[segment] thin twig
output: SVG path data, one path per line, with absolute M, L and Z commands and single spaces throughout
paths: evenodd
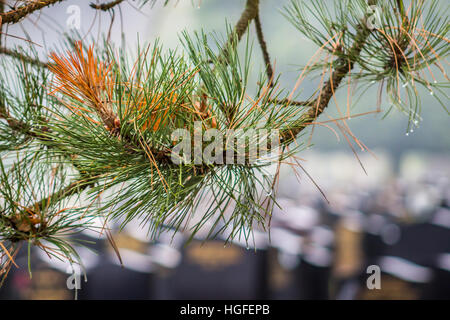
M 314 106 L 316 102 L 316 100 L 301 101 L 297 101 L 288 99 L 273 99 L 275 100 L 270 100 L 271 103 L 278 105 L 283 105 L 302 106 L 306 107 L 310 106 Z
M 39 208 L 40 211 L 44 210 L 48 203 L 58 202 L 72 195 L 80 193 L 92 184 L 86 182 L 86 178 L 80 178 L 82 179 L 75 180 L 64 188 L 60 189 L 54 193 L 45 198 L 43 198 L 31 206 L 29 207 L 35 210 Z
M 0 48 L 2 44 L 2 16 L 0 19 Z M 2 1 L 4 0 L 0 0 L 0 15 L 4 13 L 4 4 L 6 4 Z
M 18 51 L 9 49 L 4 47 L 0 47 L 0 54 L 4 54 L 23 61 L 27 63 L 33 64 L 42 67 L 48 67 L 48 63 L 42 61 L 38 59 L 34 58 L 31 57 L 21 53 Z
M 257 15 L 259 6 L 259 0 L 247 0 L 245 8 L 240 17 L 234 28 L 233 32 L 230 36 L 227 42 L 223 47 L 219 55 L 219 61 L 225 59 L 228 54 L 228 48 L 235 46 L 237 42 L 239 42 L 247 30 L 248 26 Z
M 233 32 L 229 36 L 228 40 L 222 48 L 220 52 L 217 57 L 218 62 L 227 64 L 229 55 L 229 49 L 235 47 L 247 30 L 249 25 L 252 21 L 257 16 L 259 8 L 259 0 L 247 0 L 245 8 L 235 26 Z M 231 109 L 227 116 L 228 120 L 230 121 L 234 118 L 234 113 Z
M 6 107 L 3 103 L 3 101 L 0 101 L 0 119 L 4 119 L 12 130 L 21 132 L 26 133 L 31 135 L 31 134 L 26 123 L 12 117 L 6 108 Z
M 281 132 L 281 139 L 283 142 L 292 140 L 313 121 L 319 117 L 328 105 L 336 90 L 339 86 L 341 82 L 352 69 L 353 69 L 356 58 L 360 55 L 366 40 L 370 34 L 370 31 L 365 24 L 361 24 L 359 29 L 358 29 L 354 44 L 352 46 L 349 50 L 349 56 L 354 58 L 350 61 L 340 57 L 337 62 L 338 67 L 332 73 L 329 79 L 322 87 L 319 95 L 313 106 L 304 114 L 302 115 L 298 121 L 298 126 L 292 129 L 286 129 Z
M 266 72 L 268 79 L 270 82 L 269 86 L 273 86 L 273 68 L 272 68 L 270 56 L 268 52 L 267 45 L 265 41 L 260 19 L 259 13 L 258 11 L 254 19 L 255 21 L 255 25 L 258 41 L 263 55 L 264 63 L 265 61 Z
M 114 8 L 117 5 L 121 4 L 124 0 L 115 0 L 107 3 L 99 4 L 91 3 L 90 6 L 92 8 L 97 9 L 95 10 L 107 11 Z
M 240 41 L 240 40 L 245 33 L 249 25 L 253 19 L 257 16 L 258 12 L 259 4 L 259 0 L 247 0 L 246 6 L 244 11 L 242 12 L 241 16 L 236 25 L 234 31 L 235 32 L 237 36 L 237 40 Z M 233 41 L 233 38 L 230 38 L 230 41 Z

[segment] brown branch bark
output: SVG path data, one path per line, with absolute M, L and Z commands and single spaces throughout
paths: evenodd
M 54 203 L 55 199 L 58 202 L 72 195 L 80 193 L 92 184 L 86 183 L 85 179 L 81 179 L 79 180 L 75 180 L 65 187 L 48 196 L 48 197 L 42 199 L 34 204 L 35 205 L 30 206 L 30 209 L 34 209 L 39 208 L 39 210 L 43 211 L 49 203 Z
M 236 43 L 240 41 L 242 37 L 245 33 L 249 25 L 252 21 L 257 16 L 258 12 L 259 4 L 259 0 L 247 0 L 245 8 L 240 17 L 234 28 L 233 32 L 230 36 L 227 42 L 222 49 L 221 53 L 219 55 L 219 60 L 225 59 L 228 54 L 228 48 L 236 45 Z
M 50 141 L 44 134 L 50 130 L 46 127 L 40 127 L 37 131 L 32 128 L 26 123 L 11 116 L 2 101 L 0 101 L 0 118 L 5 119 L 7 123 L 12 130 L 16 131 L 28 136 L 28 139 L 36 138 L 42 141 Z M 46 205 L 47 205 L 48 201 L 56 199 L 59 201 L 69 196 L 82 191 L 91 185 L 87 183 L 83 184 L 81 183 L 85 182 L 84 175 L 80 172 L 81 176 L 81 180 L 76 180 L 69 185 L 59 190 L 53 194 L 41 200 L 29 209 L 35 210 L 37 208 L 43 210 Z M 74 163 L 72 164 L 78 169 L 77 165 Z
M 18 22 L 25 17 L 30 14 L 36 11 L 65 0 L 40 0 L 22 6 L 16 9 L 0 14 L 3 24 L 13 24 Z
M 91 3 L 90 6 L 91 7 L 95 9 L 103 11 L 107 11 L 114 8 L 117 5 L 121 4 L 124 0 L 117 0 L 106 3 L 100 4 Z
M 295 101 L 287 99 L 282 99 L 280 100 L 271 100 L 271 103 L 278 105 L 285 105 L 302 106 L 306 107 L 310 106 L 314 106 L 314 105 L 316 102 L 316 100 L 300 101 Z
M 9 49 L 4 47 L 0 47 L 0 54 L 3 54 L 8 55 L 16 59 L 18 59 L 28 63 L 43 67 L 48 67 L 49 64 L 38 59 L 33 58 L 23 54 L 17 51 Z
M 259 7 L 259 0 L 247 0 L 245 8 L 235 26 L 233 32 L 229 36 L 227 41 L 222 48 L 217 57 L 218 62 L 228 64 L 229 49 L 235 47 L 247 30 L 250 23 L 254 20 L 258 13 Z M 227 110 L 227 118 L 230 122 L 234 118 L 234 110 L 228 107 Z
M 324 84 L 317 99 L 308 101 L 290 101 L 286 100 L 274 101 L 274 103 L 281 104 L 289 104 L 310 107 L 306 113 L 300 117 L 295 128 L 285 130 L 281 132 L 281 137 L 282 141 L 292 140 L 304 129 L 323 112 L 328 105 L 334 93 L 348 73 L 354 67 L 354 61 L 341 59 L 336 62 L 341 66 L 334 70 L 331 75 L 329 80 Z M 219 57 L 226 57 L 228 48 L 239 42 L 246 31 L 250 23 L 254 20 L 258 39 L 266 66 L 267 75 L 270 80 L 273 76 L 273 69 L 272 69 L 266 43 L 264 39 L 259 13 L 259 0 L 247 0 L 245 8 L 234 28 L 234 33 L 230 36 Z M 43 0 L 1 14 L 3 23 L 14 23 L 31 13 L 44 7 L 63 1 L 64 0 Z M 359 55 L 370 32 L 363 24 L 357 33 L 356 41 L 349 51 L 349 56 L 355 57 Z M 0 53 L 8 54 L 27 62 L 47 66 L 49 64 L 21 55 L 20 53 L 9 50 L 5 48 L 0 48 Z M 123 2 L 123 0 L 117 0 L 98 5 L 91 3 L 91 7 L 100 10 L 106 11 Z M 13 128 L 22 129 L 24 124 L 8 117 L 4 117 Z M 157 159 L 167 162 L 169 151 L 157 153 Z M 371 3 L 377 2 L 372 0 Z
M 0 48 L 2 44 L 2 20 L 0 17 Z M 3 0 L 0 0 L 0 15 L 4 13 L 4 4 Z
M 265 41 L 263 32 L 260 19 L 259 12 L 257 12 L 257 13 L 254 19 L 255 19 L 255 25 L 258 41 L 259 42 L 266 68 L 266 73 L 269 81 L 269 85 L 272 86 L 273 84 L 273 76 L 274 74 L 271 62 L 269 53 L 268 52 L 267 45 Z
M 242 37 L 245 33 L 249 25 L 253 19 L 257 16 L 259 7 L 259 0 L 247 0 L 245 9 L 241 15 L 241 16 L 236 25 L 234 30 L 237 36 L 237 40 L 240 41 Z M 233 41 L 232 39 L 229 41 Z
M 354 66 L 355 58 L 359 56 L 370 33 L 370 31 L 365 24 L 361 24 L 357 32 L 354 43 L 349 50 L 349 56 L 354 58 L 350 61 L 346 59 L 340 58 L 335 62 L 340 66 L 333 71 L 329 79 L 322 87 L 318 97 L 306 113 L 302 115 L 298 121 L 298 126 L 292 129 L 286 129 L 281 132 L 280 137 L 282 142 L 291 141 L 313 121 L 320 116 L 328 105 L 335 92 L 343 80 Z
M 12 130 L 27 133 L 28 131 L 27 127 L 28 128 L 27 124 L 11 116 L 6 107 L 3 103 L 3 101 L 0 101 L 0 119 L 4 119 Z

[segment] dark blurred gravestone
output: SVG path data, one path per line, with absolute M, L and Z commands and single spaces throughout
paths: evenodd
M 379 213 L 371 214 L 369 213 L 366 218 L 364 224 L 363 236 L 362 241 L 362 251 L 364 255 L 363 259 L 366 265 L 370 265 L 375 263 L 380 257 L 384 255 L 387 249 L 388 245 L 383 237 L 383 230 L 387 230 L 388 226 L 390 223 L 389 214 L 377 214 Z
M 433 268 L 433 277 L 430 282 L 428 286 L 423 290 L 422 297 L 423 299 L 444 300 L 450 300 L 450 253 L 438 255 L 435 268 Z
M 328 226 L 322 225 L 313 227 L 305 240 L 304 248 L 300 265 L 299 266 L 299 277 L 300 299 L 311 300 L 324 300 L 330 298 L 330 278 L 332 267 L 334 253 L 333 249 L 334 245 L 334 233 Z
M 278 279 L 278 283 L 273 281 L 272 297 L 276 298 L 297 299 L 329 299 L 329 279 L 332 261 L 334 235 L 328 223 L 335 221 L 335 217 L 328 217 L 327 208 L 316 208 L 299 205 L 294 200 L 280 199 L 276 201 L 281 208 L 275 207 L 273 214 L 273 230 L 271 238 L 271 246 L 276 249 L 276 256 L 272 255 L 270 262 L 276 272 L 270 275 L 273 280 Z
M 301 291 L 300 295 L 300 299 L 305 300 L 324 300 L 329 299 L 329 282 L 331 270 L 330 266 L 325 266 L 303 260 L 299 268 L 299 286 Z
M 450 266 L 446 262 L 447 255 L 450 251 L 450 212 L 444 212 L 445 209 L 438 209 L 429 222 L 425 222 L 400 226 L 400 236 L 398 240 L 385 248 L 382 255 L 375 262 L 381 269 L 383 275 L 381 281 L 381 290 L 370 290 L 365 287 L 366 274 L 361 276 L 361 291 L 358 297 L 364 299 L 445 299 L 449 297 L 450 279 L 449 274 Z
M 268 252 L 268 281 L 270 294 L 269 295 L 269 299 L 277 299 L 290 300 L 299 299 L 300 297 L 299 275 L 298 270 L 301 259 L 302 236 L 296 234 L 281 228 L 272 228 L 271 231 L 270 244 L 270 248 Z
M 99 263 L 87 273 L 88 279 L 87 283 L 83 283 L 83 299 L 90 300 L 106 299 L 111 300 L 143 300 L 152 298 L 152 281 L 153 265 L 148 254 L 149 244 L 139 240 L 123 232 L 114 236 L 114 240 L 119 250 L 123 265 L 121 265 L 118 257 L 111 247 L 109 247 L 101 253 Z
M 428 231 L 434 239 L 433 244 L 434 249 L 432 250 L 435 254 L 431 255 L 431 265 L 433 269 L 433 277 L 429 285 L 423 292 L 423 299 L 443 299 L 447 300 L 450 299 L 450 208 L 443 206 L 435 212 L 431 220 L 427 225 Z
M 28 257 L 26 245 L 24 245 L 18 255 L 15 261 L 20 268 L 12 267 L 7 277 L 3 286 L 0 290 L 0 298 L 6 300 L 12 299 L 17 300 L 70 300 L 75 298 L 75 291 L 69 289 L 67 283 L 70 273 L 66 272 L 68 265 L 59 263 L 56 258 L 48 259 L 36 248 L 31 249 L 30 261 L 28 261 Z M 28 268 L 28 263 L 30 263 L 31 271 L 31 278 Z M 79 290 L 77 293 L 78 297 L 83 294 Z
M 367 267 L 371 265 L 378 265 L 380 258 L 386 255 L 387 251 L 400 240 L 401 234 L 401 228 L 392 215 L 388 213 L 383 213 L 379 210 L 374 212 L 366 208 L 367 211 L 361 212 L 353 218 L 353 222 L 349 221 L 349 227 L 339 228 L 344 230 L 337 233 L 338 243 L 338 248 L 335 261 L 335 274 L 336 282 L 334 286 L 334 298 L 342 300 L 356 299 L 366 287 L 366 279 L 371 275 L 366 273 Z
M 76 264 L 72 266 L 66 262 L 50 256 L 42 250 L 36 247 L 31 247 L 31 258 L 30 263 L 32 274 L 31 279 L 28 270 L 28 256 L 26 243 L 24 243 L 16 259 L 20 267 L 19 269 L 13 267 L 5 282 L 5 288 L 0 289 L 0 296 L 13 299 L 84 299 L 86 291 L 84 274 L 90 273 L 90 270 L 96 266 L 105 247 L 105 240 L 101 238 L 95 233 L 79 232 L 68 238 L 81 258 L 84 267 L 84 271 Z
M 433 267 L 437 256 L 442 253 L 450 252 L 450 230 L 430 223 L 421 223 L 408 226 L 403 226 L 401 229 L 401 237 L 400 241 L 386 250 L 386 255 L 400 257 L 417 264 L 429 267 Z
M 267 299 L 267 249 L 257 250 L 251 248 L 247 249 L 237 244 L 225 244 L 225 240 L 219 239 L 217 240 L 194 240 L 181 248 L 182 257 L 180 263 L 176 268 L 167 271 L 166 275 L 160 275 L 159 281 L 165 296 L 160 298 L 172 299 Z

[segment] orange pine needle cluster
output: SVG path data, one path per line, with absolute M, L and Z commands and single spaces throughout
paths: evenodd
M 50 58 L 54 61 L 49 66 L 50 71 L 54 73 L 55 77 L 54 83 L 56 92 L 60 92 L 65 95 L 87 106 L 90 110 L 77 106 L 67 106 L 76 113 L 85 117 L 94 122 L 96 122 L 86 115 L 86 112 L 96 112 L 103 122 L 104 125 L 110 130 L 118 127 L 120 123 L 112 109 L 111 104 L 113 85 L 113 80 L 110 74 L 112 64 L 107 64 L 101 61 L 94 56 L 93 48 L 91 45 L 85 54 L 81 41 L 75 42 L 74 52 L 67 51 L 66 56 L 51 53 Z
M 157 96 L 153 97 L 149 103 L 146 99 L 142 98 L 136 103 L 133 104 L 133 107 L 130 107 L 125 110 L 125 115 L 129 115 L 135 113 L 139 114 L 133 119 L 137 120 L 141 119 L 145 114 L 145 109 L 149 108 L 149 105 L 152 110 L 150 116 L 147 121 L 145 121 L 141 127 L 141 130 L 145 131 L 149 129 L 156 131 L 160 128 L 161 123 L 165 120 L 168 114 L 169 110 L 168 104 L 175 104 L 177 100 L 177 93 L 172 92 L 169 97 L 161 98 L 162 94 L 158 94 Z M 176 116 L 172 113 L 171 117 L 173 120 Z
M 99 123 L 87 115 L 94 112 L 99 116 L 107 130 L 113 131 L 120 127 L 120 121 L 113 111 L 112 107 L 113 99 L 114 80 L 111 74 L 112 63 L 108 64 L 95 57 L 93 48 L 91 45 L 85 53 L 81 41 L 77 41 L 74 47 L 74 51 L 67 51 L 65 56 L 51 53 L 50 57 L 54 62 L 48 66 L 50 70 L 55 76 L 53 84 L 55 88 L 52 93 L 59 92 L 81 104 L 76 106 L 64 104 L 77 114 L 95 123 Z M 157 94 L 149 101 L 145 94 L 138 91 L 134 93 L 134 97 L 129 96 L 125 97 L 124 104 L 128 105 L 125 111 L 125 116 L 132 116 L 131 121 L 135 121 L 147 116 L 146 111 L 150 112 L 148 119 L 142 124 L 140 129 L 156 131 L 165 124 L 168 116 L 173 120 L 176 116 L 177 111 L 169 107 L 176 104 L 179 97 L 174 91 L 166 97 L 162 97 L 162 93 Z M 211 115 L 210 108 L 203 99 L 201 103 L 196 103 L 190 108 L 183 105 L 179 108 L 180 113 L 183 107 L 196 118 L 209 121 L 209 127 L 217 128 L 217 122 Z M 172 114 L 168 115 L 170 109 Z

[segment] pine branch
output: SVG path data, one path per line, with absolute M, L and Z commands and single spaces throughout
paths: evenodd
M 4 13 L 4 6 L 5 4 L 3 0 L 0 0 L 0 15 Z M 0 17 L 0 49 L 2 45 L 2 21 Z
M 365 43 L 371 32 L 365 23 L 365 18 L 359 26 L 355 39 L 355 41 L 349 51 L 349 57 L 353 58 L 350 60 L 343 58 L 337 58 L 336 64 L 340 66 L 333 71 L 328 81 L 321 88 L 318 98 L 314 101 L 314 105 L 304 114 L 300 118 L 297 122 L 298 124 L 294 129 L 287 129 L 280 132 L 281 140 L 283 142 L 294 140 L 296 136 L 306 128 L 309 124 L 320 116 L 328 105 L 335 92 L 345 77 L 353 68 L 355 62 L 359 56 L 363 48 Z M 371 0 L 368 4 L 375 4 L 378 0 Z
M 81 178 L 81 179 L 76 180 L 71 183 L 65 187 L 62 188 L 50 195 L 45 198 L 43 198 L 30 207 L 31 208 L 37 209 L 37 208 L 41 211 L 45 210 L 46 206 L 50 203 L 56 203 L 66 198 L 76 194 L 80 193 L 93 184 L 87 183 L 85 179 Z
M 269 101 L 272 103 L 278 105 L 285 105 L 302 106 L 306 107 L 310 106 L 314 106 L 316 102 L 316 100 L 298 101 L 294 101 L 286 98 L 286 99 L 277 100 L 277 99 Z
M 246 6 L 244 11 L 242 12 L 241 16 L 236 25 L 234 31 L 237 36 L 237 41 L 240 41 L 242 37 L 245 33 L 248 27 L 248 26 L 251 22 L 258 14 L 259 4 L 259 0 L 247 0 Z M 229 41 L 233 42 L 233 38 L 230 38 Z
M 92 8 L 97 9 L 95 10 L 107 11 L 114 8 L 117 5 L 121 4 L 124 0 L 115 0 L 107 3 L 99 4 L 91 3 L 90 6 Z
M 38 1 L 35 1 L 26 5 L 24 5 L 16 9 L 0 14 L 1 20 L 3 24 L 13 24 L 18 22 L 25 17 L 34 12 L 42 9 L 51 5 L 52 5 L 65 0 L 42 0 Z
M 38 211 L 44 211 L 48 204 L 58 202 L 70 196 L 81 192 L 91 185 L 92 187 L 92 183 L 86 183 L 86 177 L 81 173 L 81 179 L 75 181 L 65 187 L 60 189 L 56 192 L 49 196 L 40 200 L 30 207 L 29 210 L 33 211 L 38 209 Z M 11 116 L 2 102 L 0 100 L 0 118 L 5 119 L 12 130 L 19 132 L 28 136 L 28 139 L 35 138 L 39 139 L 44 142 L 48 142 L 49 138 L 45 135 L 50 131 L 47 127 L 40 127 L 37 131 L 32 128 L 26 123 Z M 65 158 L 71 158 L 71 155 L 65 154 Z M 73 164 L 75 168 L 79 169 L 76 163 Z M 56 145 L 49 145 L 50 149 Z
M 257 16 L 259 8 L 259 0 L 247 0 L 245 8 L 240 17 L 234 28 L 233 32 L 228 39 L 227 43 L 223 47 L 221 52 L 218 56 L 220 61 L 227 58 L 228 53 L 228 49 L 235 46 L 241 39 L 247 30 L 249 25 L 252 21 Z
M 200 38 L 197 45 L 188 43 L 194 67 L 205 66 L 205 61 L 212 61 L 213 68 L 209 65 L 194 73 L 183 60 L 152 58 L 151 65 L 145 56 L 132 67 L 139 75 L 127 76 L 127 67 L 105 64 L 100 69 L 101 60 L 93 59 L 84 66 L 81 82 L 75 83 L 74 69 L 59 68 L 61 83 L 55 87 L 66 89 L 65 94 L 70 99 L 72 114 L 62 113 L 47 124 L 52 130 L 36 137 L 48 146 L 58 148 L 54 154 L 69 158 L 78 155 L 74 163 L 81 176 L 67 186 L 61 185 L 59 190 L 36 203 L 41 209 L 47 204 L 54 204 L 93 185 L 92 192 L 98 194 L 115 186 L 124 185 L 113 199 L 98 210 L 114 209 L 111 217 L 126 217 L 126 221 L 146 213 L 153 229 L 167 222 L 177 230 L 196 207 L 197 199 L 201 198 L 206 186 L 210 187 L 214 195 L 214 202 L 192 233 L 206 221 L 218 213 L 224 224 L 232 226 L 231 238 L 239 230 L 260 223 L 264 226 L 269 209 L 262 209 L 256 186 L 263 185 L 255 174 L 260 168 L 256 165 L 189 164 L 179 165 L 172 162 L 170 132 L 177 127 L 192 129 L 194 120 L 204 120 L 207 128 L 214 127 L 223 132 L 228 128 L 286 128 L 281 133 L 282 147 L 293 141 L 301 132 L 324 112 L 336 91 L 356 64 L 373 77 L 388 74 L 363 65 L 367 56 L 372 58 L 384 50 L 376 30 L 371 31 L 359 17 L 348 15 L 344 4 L 353 3 L 335 1 L 337 17 L 327 17 L 327 1 L 313 2 L 313 6 L 319 10 L 318 18 L 323 21 L 325 33 L 310 27 L 307 14 L 300 18 L 300 29 L 325 51 L 334 56 L 328 80 L 306 101 L 292 101 L 277 93 L 272 79 L 274 75 L 260 20 L 258 0 L 247 0 L 245 8 L 226 43 L 211 48 L 205 43 L 206 36 Z M 269 85 L 257 84 L 257 95 L 250 98 L 247 89 L 248 69 L 251 53 L 247 51 L 242 61 L 235 48 L 253 20 L 265 64 Z M 41 132 L 32 122 L 28 125 L 11 116 L 6 108 L 0 106 L 0 115 L 13 129 L 32 136 Z M 106 11 L 123 2 L 117 0 L 101 5 L 90 4 L 94 9 Z M 391 49 L 396 62 L 406 48 L 406 41 Z M 340 41 L 330 44 L 324 42 L 338 30 L 345 33 Z M 231 215 L 224 215 L 221 208 L 226 208 L 231 200 L 237 204 Z M 327 60 L 314 64 L 311 70 L 330 65 Z M 12 114 L 20 119 L 21 103 Z M 158 70 L 153 61 L 160 61 L 161 72 L 147 71 Z M 421 51 L 428 57 L 435 52 L 429 49 Z M 398 0 L 398 7 L 404 12 L 403 1 Z M 332 51 L 338 43 L 344 50 Z M 299 116 L 298 107 L 304 107 L 305 112 Z M 379 61 L 389 63 L 384 54 Z M 264 121 L 264 116 L 270 112 L 270 120 Z M 60 66 L 67 64 L 67 60 L 61 60 Z M 438 29 L 434 34 L 443 34 L 442 30 Z M 116 72 L 108 79 L 109 71 Z M 293 154 L 283 152 L 285 158 Z M 352 81 L 360 75 L 352 75 Z M 15 56 L 23 61 L 26 57 Z M 53 64 L 51 70 L 58 71 Z M 211 118 L 218 124 L 213 126 Z M 387 45 L 396 43 L 389 40 Z M 377 3 L 370 0 L 369 5 Z
M 260 19 L 259 12 L 257 12 L 257 13 L 254 19 L 255 19 L 255 25 L 258 41 L 259 42 L 265 64 L 267 77 L 270 82 L 270 86 L 274 85 L 272 80 L 274 73 L 273 74 L 273 69 L 271 63 L 270 56 L 268 52 L 267 45 L 265 41 L 263 32 Z
M 222 63 L 229 64 L 229 49 L 234 48 L 241 39 L 247 30 L 250 23 L 255 19 L 258 14 L 259 6 L 259 0 L 247 0 L 245 8 L 240 17 L 228 39 L 229 40 L 225 43 L 217 57 L 217 62 Z M 231 121 L 234 115 L 234 111 L 229 110 L 228 120 Z
M 17 131 L 30 136 L 37 136 L 30 129 L 28 125 L 24 122 L 12 117 L 6 108 L 6 107 L 1 100 L 0 103 L 0 119 L 4 119 L 13 131 Z
M 7 110 L 5 106 L 1 100 L 0 102 L 0 119 L 4 119 L 7 123 L 10 128 L 14 131 L 27 136 L 26 141 L 28 141 L 33 138 L 38 139 L 43 143 L 47 143 L 46 144 L 48 148 L 56 148 L 59 146 L 54 144 L 48 144 L 54 140 L 48 136 L 51 131 L 47 126 L 33 127 L 24 122 L 13 117 Z M 76 162 L 71 161 L 74 167 L 81 173 L 80 169 Z M 64 154 L 64 157 L 71 160 L 74 155 L 68 154 Z M 43 122 L 47 122 L 45 119 Z
M 49 64 L 40 60 L 39 59 L 30 57 L 15 50 L 12 50 L 4 47 L 0 47 L 0 54 L 4 54 L 28 63 L 42 67 L 48 67 Z

